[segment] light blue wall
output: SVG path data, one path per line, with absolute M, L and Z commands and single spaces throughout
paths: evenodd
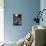
M 42 18 L 43 16 L 43 23 L 41 20 L 40 25 L 41 25 L 46 27 L 46 10 L 43 12 Z M 46 0 L 41 0 L 40 3 L 40 10 L 43 11 L 41 10 L 46 9 L 46 4 Z
M 31 29 L 32 25 L 32 20 L 33 22 L 34 17 L 36 17 L 35 11 L 36 12 L 39 8 L 40 10 L 40 1 L 38 0 L 5 0 L 4 3 L 5 1 L 5 5 L 4 9 L 5 7 L 4 12 L 4 17 L 5 17 L 4 21 L 5 23 L 4 22 L 5 26 L 4 24 L 5 28 L 4 31 L 5 29 L 5 40 L 10 41 L 17 41 L 21 38 L 25 36 Z M 13 13 L 17 14 L 21 13 L 19 14 L 22 14 L 22 26 L 13 26 Z

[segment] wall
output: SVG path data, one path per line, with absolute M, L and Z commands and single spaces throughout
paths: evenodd
M 31 31 L 33 20 L 35 16 L 36 18 L 36 16 L 35 12 L 39 11 L 40 7 L 40 0 L 5 0 L 4 3 L 5 1 L 4 5 L 5 3 L 4 10 L 4 27 L 5 25 L 4 29 L 5 27 L 4 31 L 5 35 L 5 40 L 10 41 L 17 41 L 21 38 L 25 36 L 29 31 Z M 17 14 L 21 13 L 22 15 L 22 26 L 13 26 L 13 13 Z
M 46 10 L 43 12 L 42 18 L 43 16 L 43 23 L 41 20 L 40 25 L 46 26 Z M 44 9 L 46 9 L 46 4 L 46 0 L 41 0 L 40 3 L 40 7 L 41 11 Z

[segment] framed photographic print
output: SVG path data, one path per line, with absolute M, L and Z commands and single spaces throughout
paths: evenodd
M 18 25 L 16 26 L 21 25 L 22 25 L 22 14 L 18 14 L 18 15 L 13 14 L 13 25 Z

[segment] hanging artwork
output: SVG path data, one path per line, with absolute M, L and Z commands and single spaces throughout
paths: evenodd
M 18 27 L 18 25 L 22 25 L 22 15 L 20 14 L 17 15 L 13 14 L 13 25 L 17 25 Z

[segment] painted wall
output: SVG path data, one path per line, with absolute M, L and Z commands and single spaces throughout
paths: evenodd
M 43 17 L 42 15 L 43 19 L 43 22 L 41 21 L 40 25 L 46 26 L 46 10 L 43 12 Z M 44 9 L 46 9 L 46 4 L 46 0 L 41 0 L 40 3 L 41 1 L 40 6 L 41 11 Z
M 4 3 L 5 1 L 4 5 L 5 3 L 4 10 L 4 18 L 5 16 L 4 20 L 5 24 L 4 22 L 5 30 L 4 28 L 5 32 L 5 40 L 10 41 L 17 41 L 21 38 L 25 36 L 29 31 L 31 31 L 32 26 L 34 17 L 36 17 L 36 16 L 35 12 L 39 11 L 40 7 L 40 0 L 5 0 Z M 22 14 L 22 26 L 13 26 L 13 13 L 17 14 L 21 13 L 19 14 Z

